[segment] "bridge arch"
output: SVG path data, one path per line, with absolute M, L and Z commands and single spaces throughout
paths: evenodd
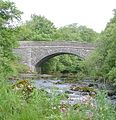
M 73 55 L 79 57 L 80 59 L 84 59 L 84 57 L 83 56 L 79 56 L 78 54 L 67 52 L 57 52 L 59 53 L 54 53 L 50 55 L 46 55 L 43 59 L 42 57 L 40 61 L 40 58 L 36 64 L 35 63 L 35 68 L 37 72 L 40 71 L 40 68 L 42 64 L 46 62 L 50 59 L 57 56 L 61 55 L 65 55 L 65 54 L 69 55 Z

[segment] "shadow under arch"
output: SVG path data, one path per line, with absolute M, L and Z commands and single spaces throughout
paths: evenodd
M 73 53 L 69 53 L 65 52 L 67 53 L 63 52 L 58 52 L 60 53 L 54 53 L 46 56 L 39 61 L 35 64 L 35 69 L 37 73 L 38 71 L 38 74 L 41 70 L 41 65 L 46 62 L 50 59 L 57 56 L 62 55 L 67 55 L 65 54 L 69 55 L 73 55 L 76 56 L 81 59 L 83 60 L 85 58 L 83 57 Z

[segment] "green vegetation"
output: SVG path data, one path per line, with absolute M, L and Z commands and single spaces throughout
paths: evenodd
M 56 29 L 53 23 L 44 17 L 42 16 L 33 15 L 32 14 L 31 19 L 30 21 L 25 21 L 27 22 L 23 24 L 17 29 L 20 29 L 19 40 L 30 40 L 37 41 L 41 40 L 48 41 L 54 39 L 54 35 L 56 31 Z
M 57 96 L 49 96 L 45 91 L 34 89 L 36 88 L 30 89 L 31 85 L 25 81 L 17 83 L 13 86 L 8 83 L 8 78 L 16 74 L 18 69 L 20 73 L 20 69 L 16 67 L 17 58 L 15 56 L 12 51 L 13 48 L 17 46 L 17 38 L 21 39 L 20 35 L 22 34 L 21 29 L 14 26 L 12 21 L 20 20 L 21 12 L 16 7 L 14 3 L 4 0 L 0 0 L 0 120 L 57 120 L 111 120 L 115 120 L 116 116 L 116 112 L 114 107 L 108 101 L 104 93 L 98 93 L 96 97 L 96 102 L 95 106 L 88 104 L 79 105 L 75 106 L 69 106 L 60 104 L 61 97 Z M 63 65 L 64 69 L 60 68 L 60 70 L 66 70 L 70 68 L 65 68 L 67 66 L 64 64 L 75 66 L 77 65 L 77 68 L 72 67 L 71 70 L 73 69 L 78 71 L 81 67 L 81 71 L 87 74 L 89 73 L 93 76 L 97 77 L 101 77 L 107 80 L 112 81 L 116 81 L 116 46 L 115 48 L 116 42 L 116 11 L 114 16 L 108 24 L 105 30 L 101 33 L 98 48 L 90 59 L 84 63 L 81 62 L 80 67 L 78 67 L 78 62 L 75 58 L 70 57 L 70 59 L 66 56 L 66 59 L 63 58 L 64 56 L 57 58 Z M 40 40 L 41 36 L 45 41 L 47 37 L 48 38 L 57 38 L 59 38 L 55 36 L 58 35 L 57 31 L 57 30 L 51 22 L 42 17 L 42 18 L 41 23 L 44 19 L 46 21 L 45 28 L 45 32 L 39 32 L 44 29 L 39 29 L 39 25 L 36 32 L 40 34 L 37 38 L 34 32 L 35 37 L 31 36 L 36 40 Z M 77 40 L 79 40 L 75 38 L 75 33 L 74 35 L 72 31 L 72 36 Z M 31 33 L 26 32 L 27 37 Z M 37 16 L 32 16 L 35 18 L 41 18 Z M 33 27 L 27 28 L 30 32 L 33 32 L 29 30 Z M 40 33 L 44 34 L 44 38 Z M 42 22 L 40 25 L 44 26 Z M 34 25 L 37 22 L 33 22 Z M 86 32 L 91 34 L 92 30 L 91 32 Z M 90 38 L 85 35 L 86 38 Z M 58 31 L 62 29 L 61 27 Z M 73 59 L 77 62 L 75 63 Z M 68 59 L 68 62 L 65 60 Z M 15 88 L 19 87 L 20 89 Z M 73 29 L 71 28 L 69 31 Z M 81 33 L 76 32 L 79 34 Z M 22 86 L 23 83 L 23 88 Z
M 96 38 L 97 40 L 99 34 L 93 30 L 89 28 L 88 28 L 85 26 L 80 26 L 76 23 L 71 24 L 60 28 L 56 28 L 52 22 L 43 16 L 31 15 L 31 19 L 28 21 L 27 21 L 21 25 L 18 29 L 20 29 L 19 40 L 23 40 L 40 41 L 52 41 L 56 40 L 60 41 L 58 40 L 64 41 L 62 40 L 76 41 L 80 41 L 91 42 L 96 41 Z
M 93 30 L 89 28 L 88 28 L 85 26 L 80 26 L 76 23 L 74 23 L 60 28 L 56 31 L 58 31 L 58 35 L 56 39 L 59 40 L 63 40 L 76 41 L 91 42 L 97 41 L 95 40 L 97 39 L 99 34 Z
M 81 71 L 79 65 L 82 60 L 76 56 L 72 55 L 60 55 L 58 56 L 50 59 L 40 67 L 42 67 L 42 73 L 47 73 L 51 74 L 56 72 L 63 73 L 77 73 Z
M 102 81 L 104 80 L 110 82 L 116 82 L 116 10 L 114 10 L 114 16 L 107 25 L 105 29 L 100 35 L 100 37 L 98 41 L 96 42 L 98 42 L 98 46 L 94 53 L 88 58 L 89 59 L 85 61 L 85 64 L 86 68 L 85 68 L 90 76 L 92 76 L 96 79 L 101 79 Z
M 13 69 L 12 65 L 14 64 L 11 64 L 15 61 L 15 57 L 12 52 L 12 49 L 17 46 L 17 42 L 16 37 L 18 33 L 15 27 L 14 26 L 13 21 L 18 20 L 20 20 L 21 19 L 20 14 L 21 16 L 21 12 L 15 7 L 15 4 L 8 1 L 4 1 L 0 0 L 0 72 L 1 76 L 5 77 L 5 78 L 12 74 L 14 70 Z

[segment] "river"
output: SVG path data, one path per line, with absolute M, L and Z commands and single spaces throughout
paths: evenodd
M 95 104 L 94 95 L 95 97 L 96 91 L 97 91 L 101 89 L 103 90 L 105 88 L 106 90 L 106 85 L 100 83 L 96 83 L 92 81 L 88 80 L 84 80 L 80 82 L 80 81 L 76 83 L 68 83 L 67 81 L 67 83 L 60 79 L 46 79 L 40 78 L 42 79 L 35 79 L 34 82 L 34 86 L 39 89 L 43 89 L 47 91 L 48 93 L 53 95 L 54 93 L 54 96 L 62 95 L 66 95 L 67 97 L 67 99 L 63 100 L 61 100 L 62 103 L 67 104 L 73 105 L 77 103 L 79 103 L 84 101 L 87 102 L 85 101 L 91 102 Z M 107 96 L 108 100 L 109 100 L 114 104 L 116 105 L 116 95 L 114 94 L 112 95 Z

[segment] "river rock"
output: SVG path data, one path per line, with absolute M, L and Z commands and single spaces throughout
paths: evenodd
M 71 88 L 70 89 L 74 91 L 87 92 L 95 92 L 94 88 L 93 88 L 86 86 L 71 86 Z
M 97 89 L 99 86 L 96 82 L 94 85 Z
M 89 95 L 89 93 L 87 92 L 81 92 L 81 95 L 85 96 L 83 95 Z
M 95 97 L 96 96 L 96 92 L 89 92 L 89 94 L 91 97 Z
M 65 91 L 65 93 L 69 94 L 73 94 L 74 92 L 70 90 L 66 90 L 68 91 Z
M 87 86 L 89 87 L 93 87 L 94 85 L 95 84 L 91 83 Z
M 63 84 L 63 81 L 56 81 L 58 82 L 54 82 L 54 84 Z

